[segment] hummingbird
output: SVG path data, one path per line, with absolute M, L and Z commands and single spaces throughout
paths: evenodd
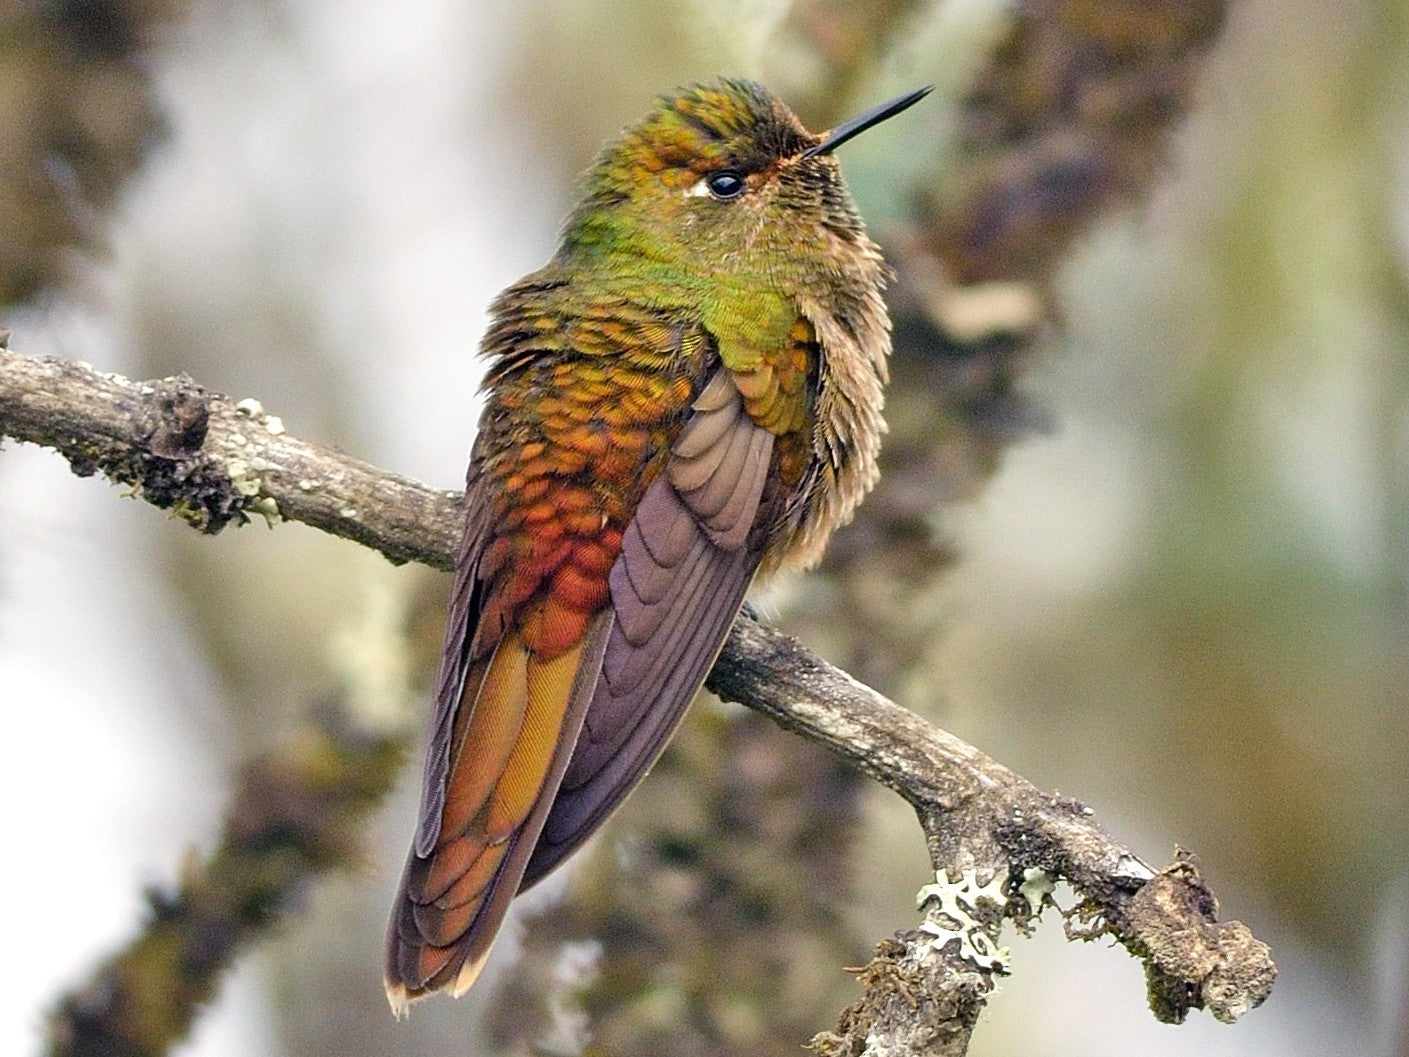
M 437 678 L 418 825 L 389 923 L 384 983 L 394 1012 L 439 989 L 463 995 L 479 976 L 512 899 L 547 875 L 595 832 L 656 761 L 711 668 L 752 583 L 782 568 L 815 564 L 832 530 L 848 521 L 876 478 L 891 327 L 882 296 L 888 270 L 843 181 L 834 149 L 922 99 L 929 87 L 900 96 L 822 134 L 810 133 L 783 102 L 754 81 L 725 79 L 677 90 L 601 150 L 551 261 L 498 295 L 484 340 L 486 398 L 467 476 L 464 531 L 456 562 L 443 653 Z

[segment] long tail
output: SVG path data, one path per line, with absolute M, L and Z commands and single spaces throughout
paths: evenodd
M 472 985 L 484 964 L 537 841 L 578 738 L 599 674 L 612 619 L 610 609 L 595 619 L 578 645 L 547 661 L 528 651 L 519 632 L 510 630 L 490 654 L 470 666 L 455 718 L 444 797 L 432 847 L 410 853 L 388 930 L 385 987 L 394 1010 L 400 1017 L 412 1000 L 447 986 L 458 997 Z

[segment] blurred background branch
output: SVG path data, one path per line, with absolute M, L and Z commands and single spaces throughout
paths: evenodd
M 351 870 L 361 862 L 368 815 L 387 794 L 404 762 L 410 730 L 379 730 L 363 716 L 355 719 L 345 700 L 330 700 L 310 710 L 305 723 L 283 738 L 279 749 L 252 760 L 243 768 L 227 812 L 220 843 L 209 857 L 189 860 L 176 888 L 157 887 L 147 894 L 148 911 L 139 937 L 100 967 L 82 989 L 62 999 L 50 1020 L 48 1053 L 54 1057 L 157 1057 L 185 1039 L 202 1008 L 210 1002 L 235 960 L 278 927 L 306 901 L 308 886 L 333 870 Z
M 0 180 L 0 305 L 14 305 L 71 278 L 71 258 L 76 250 L 95 251 L 104 246 L 105 215 L 127 178 L 134 172 L 163 126 L 145 59 L 152 45 L 185 12 L 183 0 L 121 0 L 115 3 L 86 0 L 6 0 L 0 4 L 0 144 L 5 145 Z

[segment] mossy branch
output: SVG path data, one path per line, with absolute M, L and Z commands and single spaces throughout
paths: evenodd
M 1238 923 L 1218 923 L 1217 902 L 1190 856 L 1159 872 L 1101 829 L 1081 804 L 1044 793 L 975 749 L 866 687 L 780 633 L 741 616 L 707 684 L 720 697 L 744 704 L 846 759 L 905 797 L 917 811 L 940 883 L 933 886 L 925 922 L 883 944 L 863 975 L 867 995 L 845 1015 L 840 1029 L 815 1040 L 822 1053 L 848 1053 L 859 1038 L 885 1038 L 902 1053 L 922 1038 L 948 1040 L 934 1052 L 963 1054 L 978 1012 L 1005 962 L 995 938 L 1003 919 L 1027 928 L 1048 904 L 1050 880 L 1066 878 L 1080 901 L 1067 912 L 1068 930 L 1084 938 L 1111 935 L 1145 963 L 1155 1015 L 1176 1022 L 1191 1008 L 1208 1008 L 1218 1019 L 1233 1020 L 1265 999 L 1275 974 L 1268 949 Z M 456 496 L 377 469 L 332 449 L 293 438 L 255 403 L 213 395 L 185 376 L 141 383 L 51 358 L 28 358 L 0 347 L 0 436 L 55 448 L 81 476 L 101 471 L 207 533 L 254 518 L 296 520 L 374 548 L 395 561 L 450 568 L 462 517 Z M 59 1023 L 80 1027 L 93 1021 L 72 1015 L 87 1008 L 81 996 L 64 1002 Z M 188 989 L 187 1019 L 208 990 Z M 203 960 L 218 965 L 235 952 L 231 944 Z M 170 915 L 156 914 L 151 929 L 168 928 Z M 266 898 L 271 916 L 283 904 Z M 205 868 L 212 879 L 220 856 Z

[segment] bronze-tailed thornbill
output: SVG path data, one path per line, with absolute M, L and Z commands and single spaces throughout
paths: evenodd
M 476 980 L 513 896 L 539 881 L 589 838 L 653 764 L 712 665 L 752 581 L 781 567 L 811 564 L 875 481 L 890 330 L 881 294 L 887 270 L 843 183 L 833 148 L 920 99 L 927 89 L 905 95 L 820 135 L 808 132 L 785 105 L 757 83 L 725 79 L 675 93 L 602 151 L 552 261 L 498 296 L 484 343 L 487 399 L 468 472 L 465 531 L 457 562 L 431 729 L 419 823 L 389 926 L 385 984 L 394 1009 L 440 988 L 462 993 Z

